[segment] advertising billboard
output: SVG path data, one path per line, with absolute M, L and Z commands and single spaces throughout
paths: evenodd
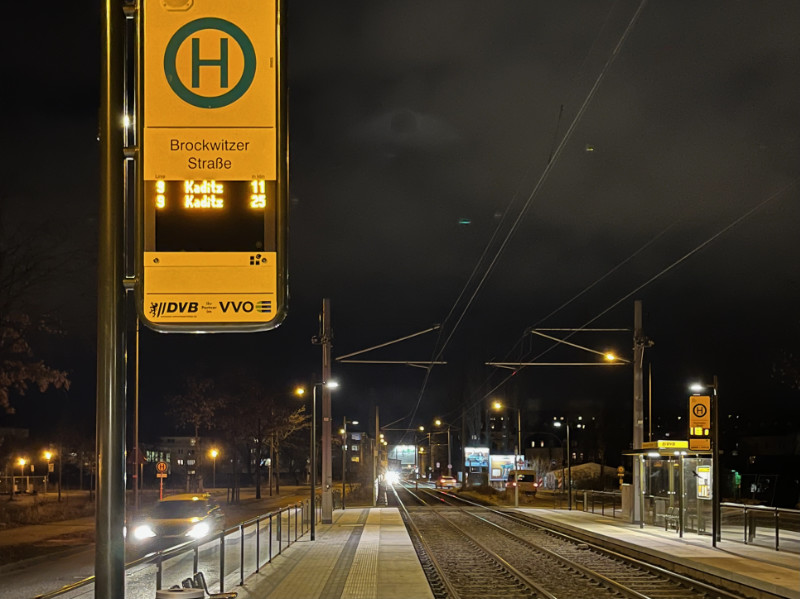
M 481 467 L 488 468 L 489 464 L 489 447 L 464 447 L 464 463 L 465 467 Z

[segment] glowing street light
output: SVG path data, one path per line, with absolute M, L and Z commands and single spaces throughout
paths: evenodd
M 312 418 L 310 448 L 310 466 L 311 472 L 310 487 L 310 510 L 311 514 L 310 523 L 310 540 L 315 540 L 316 510 L 316 395 L 317 387 L 321 387 L 325 386 L 331 389 L 339 388 L 339 382 L 332 380 L 331 381 L 315 383 L 312 386 Z M 294 393 L 299 397 L 304 397 L 306 389 L 302 387 L 298 387 Z
M 45 475 L 44 482 L 44 494 L 47 495 L 47 488 L 50 470 L 51 468 L 51 460 L 54 454 L 48 450 L 43 451 L 43 456 L 47 463 L 47 471 Z
M 213 463 L 213 470 L 212 487 L 216 489 L 216 459 L 220 452 L 217 448 L 212 448 L 208 454 L 212 457 Z
M 568 484 L 566 486 L 568 494 L 568 509 L 572 511 L 572 487 L 571 464 L 570 426 L 569 420 L 564 420 L 562 416 L 562 420 L 554 420 L 553 426 L 559 428 L 562 426 L 562 422 L 566 429 L 567 461 Z

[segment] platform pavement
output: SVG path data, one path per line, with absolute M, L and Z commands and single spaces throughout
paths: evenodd
M 574 533 L 583 531 L 603 540 L 607 544 L 621 546 L 658 559 L 664 564 L 670 564 L 668 569 L 681 573 L 703 573 L 712 581 L 717 578 L 754 589 L 759 592 L 747 594 L 754 597 L 781 597 L 789 599 L 800 599 L 800 555 L 731 541 L 720 541 L 714 549 L 710 535 L 686 534 L 681 538 L 676 532 L 657 526 L 640 527 L 638 523 L 634 524 L 588 512 L 578 511 L 518 508 L 523 512 Z
M 260 570 L 246 579 L 244 586 L 235 587 L 240 599 L 432 599 L 433 595 L 399 512 L 396 508 L 350 508 L 334 512 L 332 524 L 317 524 L 315 541 L 306 534 Z

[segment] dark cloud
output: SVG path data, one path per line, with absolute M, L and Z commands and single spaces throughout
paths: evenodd
M 797 187 L 778 192 L 799 176 L 800 5 L 793 1 L 648 2 L 540 189 L 531 194 L 640 3 L 634 1 L 532 2 L 288 2 L 291 146 L 290 314 L 281 329 L 264 335 L 184 337 L 147 334 L 147 393 L 155 399 L 197 364 L 251 363 L 273 381 L 312 377 L 318 369 L 318 349 L 311 345 L 322 297 L 332 297 L 337 355 L 363 348 L 443 322 L 455 304 L 449 327 L 462 312 L 489 264 L 494 264 L 442 356 L 453 365 L 434 371 L 422 413 L 480 398 L 491 371 L 481 365 L 491 357 L 518 355 L 523 329 L 544 319 L 548 326 L 579 326 L 595 317 L 774 195 L 778 195 L 683 263 L 669 270 L 602 317 L 600 326 L 631 326 L 633 298 L 645 300 L 645 324 L 656 339 L 657 395 L 677 401 L 681 380 L 692 371 L 730 377 L 748 388 L 769 377 L 762 365 L 787 342 L 778 329 L 797 329 L 800 201 Z M 99 7 L 95 1 L 45 22 L 21 11 L 9 39 L 30 51 L 4 62 L 4 81 L 15 80 L 5 121 L 4 195 L 51 216 L 75 232 L 74 242 L 92 253 L 97 192 L 96 130 Z M 350 386 L 337 400 L 350 411 L 386 397 L 387 418 L 408 412 L 423 380 L 416 369 L 340 365 L 337 370 Z M 595 379 L 576 372 L 525 375 L 520 391 L 545 406 L 557 406 L 563 397 L 630 396 L 629 377 Z M 385 352 L 393 358 L 432 356 L 436 335 Z M 630 337 L 608 340 L 628 350 Z M 740 392 L 736 405 L 747 407 L 746 393 Z

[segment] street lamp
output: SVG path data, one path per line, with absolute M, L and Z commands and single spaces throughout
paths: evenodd
M 522 465 L 522 463 L 517 461 L 517 456 L 523 453 L 521 438 L 521 410 L 516 407 L 517 423 L 517 444 L 514 451 L 514 462 L 515 470 L 518 479 L 519 473 L 518 471 Z M 515 481 L 514 490 L 515 490 L 514 497 L 514 503 L 515 507 L 519 507 L 519 486 L 518 481 Z M 499 410 L 503 408 L 503 404 L 497 400 L 493 402 L 493 407 L 495 410 Z
M 24 457 L 20 457 L 18 460 L 18 464 L 20 467 L 21 477 L 20 484 L 20 488 L 23 482 L 24 476 L 24 466 L 26 465 L 27 461 Z M 12 488 L 13 486 L 13 481 L 12 483 Z
M 213 468 L 212 473 L 213 471 L 212 482 L 212 488 L 216 489 L 216 459 L 219 454 L 218 449 L 212 448 L 209 453 L 213 460 Z
M 347 435 L 347 424 L 352 424 L 357 425 L 360 421 L 349 421 L 343 416 L 343 428 L 339 430 L 342 437 L 342 509 L 345 510 L 346 481 Z
M 312 421 L 310 439 L 310 467 L 311 471 L 310 490 L 310 509 L 311 513 L 310 524 L 310 540 L 315 540 L 316 508 L 316 395 L 317 387 L 321 387 L 326 386 L 330 389 L 334 389 L 339 386 L 338 382 L 333 381 L 314 383 L 312 386 Z M 305 393 L 305 389 L 301 387 L 296 389 L 295 394 L 302 397 Z
M 564 420 L 562 416 L 562 420 L 555 420 L 552 426 L 559 428 L 564 425 L 566 429 L 567 461 L 568 483 L 566 487 L 568 494 L 568 509 L 572 511 L 572 487 L 571 464 L 570 426 L 569 420 Z
M 447 450 L 448 472 L 448 476 L 452 476 L 451 444 L 450 439 L 450 433 L 451 425 L 442 421 L 442 420 L 437 418 L 434 422 L 435 426 L 439 427 L 446 426 L 447 442 Z
M 713 444 L 712 455 L 712 547 L 716 547 L 717 543 L 721 538 L 720 495 L 720 480 L 721 476 L 719 459 L 720 455 L 719 417 L 718 377 L 714 374 L 712 384 L 694 383 L 689 387 L 693 392 L 698 393 L 711 388 L 713 391 L 711 410 L 712 414 L 712 440 Z
M 47 493 L 47 488 L 49 476 L 51 465 L 51 460 L 53 456 L 53 452 L 46 450 L 43 455 L 47 463 L 47 468 L 44 480 L 44 495 L 48 494 Z

